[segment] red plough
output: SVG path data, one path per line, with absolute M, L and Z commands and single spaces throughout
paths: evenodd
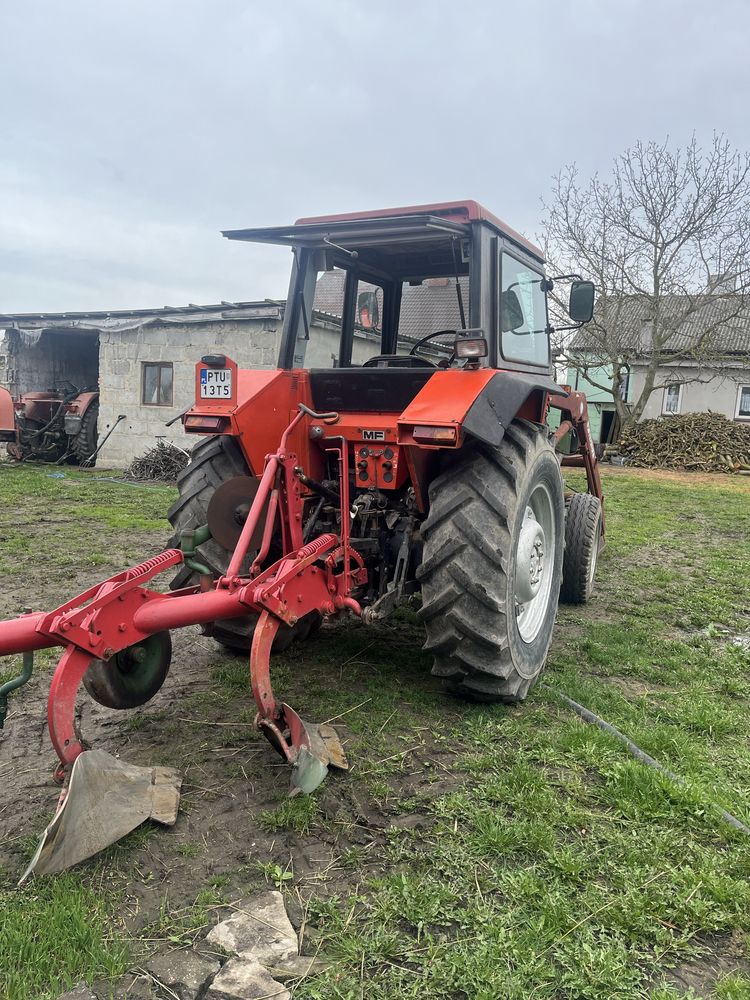
M 146 585 L 162 571 L 178 566 L 190 557 L 176 547 L 95 585 L 50 613 L 28 613 L 17 619 L 0 622 L 0 655 L 17 654 L 58 645 L 65 648 L 51 682 L 48 703 L 48 723 L 51 740 L 60 761 L 55 777 L 62 782 L 70 766 L 87 747 L 75 724 L 75 702 L 80 683 L 92 665 L 112 664 L 119 653 L 141 649 L 150 637 L 184 626 L 259 614 L 250 655 L 250 680 L 257 707 L 256 725 L 281 755 L 294 767 L 292 788 L 309 792 L 324 779 L 329 764 L 345 769 L 348 763 L 333 727 L 307 724 L 290 706 L 277 700 L 270 679 L 270 651 L 280 624 L 292 626 L 312 611 L 326 616 L 346 608 L 361 615 L 360 605 L 350 597 L 351 577 L 362 583 L 367 573 L 336 534 L 324 534 L 304 545 L 297 508 L 301 506 L 296 478 L 297 456 L 287 450 L 288 435 L 305 416 L 321 419 L 330 418 L 302 406 L 283 435 L 279 451 L 267 457 L 265 469 L 225 577 L 215 581 L 204 575 L 201 585 L 161 594 Z M 266 554 L 280 502 L 288 505 L 281 523 L 287 526 L 296 549 L 263 571 L 258 570 Z M 247 577 L 237 572 L 248 555 L 251 541 L 259 531 L 264 540 Z

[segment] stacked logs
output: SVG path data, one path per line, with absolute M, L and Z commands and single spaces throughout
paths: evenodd
M 186 452 L 172 444 L 158 441 L 156 445 L 134 460 L 126 471 L 127 478 L 138 481 L 158 481 L 173 482 L 188 463 L 188 456 Z
M 643 421 L 625 428 L 619 442 L 619 453 L 635 466 L 690 470 L 704 472 L 732 472 L 750 475 L 750 426 L 734 422 L 719 414 L 707 412 L 671 416 Z

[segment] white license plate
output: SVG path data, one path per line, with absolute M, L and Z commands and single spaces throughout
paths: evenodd
M 209 369 L 203 368 L 200 374 L 200 398 L 213 398 L 222 399 L 231 398 L 232 394 L 232 369 Z

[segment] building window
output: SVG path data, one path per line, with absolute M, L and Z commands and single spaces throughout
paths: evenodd
M 676 384 L 665 387 L 662 409 L 662 415 L 674 415 L 679 414 L 681 405 L 682 384 Z
M 173 363 L 158 362 L 160 363 L 142 363 L 142 401 L 143 405 L 168 406 L 173 406 Z
M 750 420 L 750 385 L 743 385 L 738 387 L 736 412 L 735 415 L 736 419 L 745 419 Z

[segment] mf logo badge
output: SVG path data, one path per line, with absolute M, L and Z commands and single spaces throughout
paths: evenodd
M 371 441 L 381 441 L 385 440 L 385 430 L 372 430 L 364 429 L 362 432 L 363 439 Z

